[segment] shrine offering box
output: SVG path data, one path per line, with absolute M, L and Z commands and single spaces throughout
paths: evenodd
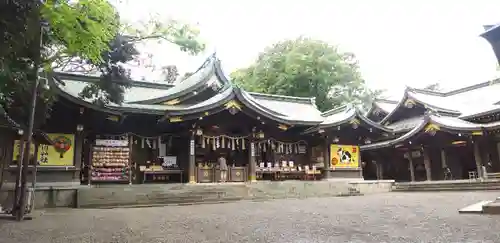
M 214 180 L 214 169 L 210 168 L 199 168 L 198 166 L 197 177 L 198 182 L 205 183 L 213 182 Z
M 229 173 L 230 171 L 230 175 L 229 176 L 231 181 L 236 182 L 242 182 L 246 181 L 247 176 L 246 175 L 246 168 L 244 167 L 231 167 Z

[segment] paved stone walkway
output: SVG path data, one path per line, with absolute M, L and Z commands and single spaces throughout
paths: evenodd
M 20 223 L 4 220 L 0 221 L 0 242 L 5 243 L 54 243 L 115 242 L 119 243 L 134 242 L 184 242 L 188 243 L 203 242 L 277 242 L 281 243 L 308 242 L 326 242 L 330 243 L 353 242 L 402 242 L 406 243 L 411 242 L 500 242 L 500 216 L 459 215 L 457 210 L 462 207 L 484 199 L 495 199 L 499 192 L 436 192 L 434 193 L 391 193 L 357 197 L 345 197 L 292 200 L 278 200 L 263 202 L 240 202 L 214 205 L 174 206 L 155 208 L 93 210 L 73 210 L 69 209 L 46 211 L 33 220 Z

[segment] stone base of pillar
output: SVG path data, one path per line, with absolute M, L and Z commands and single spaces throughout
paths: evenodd
M 325 169 L 322 171 L 322 175 L 323 179 L 327 179 L 331 177 L 330 171 L 329 169 Z
M 500 214 L 500 198 L 497 198 L 496 200 L 485 205 L 483 205 L 482 209 L 483 209 L 482 213 L 485 214 L 496 214 L 496 215 Z

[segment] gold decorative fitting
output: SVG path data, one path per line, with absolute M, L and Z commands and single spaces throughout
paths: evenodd
M 352 119 L 350 122 L 350 124 L 358 124 L 359 126 L 360 122 L 358 119 Z
M 438 125 L 432 124 L 428 124 L 425 128 L 425 130 L 424 128 L 425 133 L 429 133 L 429 134 L 433 135 L 437 134 L 435 133 L 440 130 L 440 127 Z
M 453 140 L 452 145 L 460 145 L 468 143 L 467 142 L 462 140 L 460 141 L 454 141 Z
M 119 121 L 119 117 L 117 116 L 109 116 L 105 119 L 112 121 L 117 122 Z
M 284 131 L 288 130 L 289 127 L 288 126 L 283 124 L 279 124 L 278 127 L 280 129 Z
M 475 136 L 482 136 L 483 134 L 483 132 L 481 131 L 476 131 L 472 132 L 472 135 Z
M 166 105 L 175 105 L 181 102 L 180 101 L 179 99 L 172 99 L 174 100 L 170 100 L 163 103 Z
M 171 117 L 170 119 L 169 117 L 169 121 L 173 123 L 176 122 L 181 122 L 182 120 L 182 118 L 180 117 Z
M 243 109 L 242 108 L 242 107 L 237 101 L 233 100 L 230 101 L 225 104 L 226 109 L 235 108 L 239 110 Z
M 415 104 L 416 104 L 414 100 L 410 99 L 407 99 L 405 103 L 404 102 L 405 107 L 409 108 L 413 108 Z
M 359 127 L 360 121 L 357 119 L 352 119 L 349 123 L 351 124 L 353 129 L 357 129 Z

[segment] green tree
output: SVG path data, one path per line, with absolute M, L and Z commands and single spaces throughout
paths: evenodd
M 11 116 L 21 123 L 26 122 L 31 100 L 32 85 L 38 74 L 38 69 L 43 68 L 46 72 L 51 72 L 51 64 L 61 58 L 71 56 L 78 56 L 85 60 L 93 62 L 100 62 L 101 53 L 108 49 L 108 43 L 120 27 L 117 18 L 117 14 L 113 7 L 105 0 L 85 0 L 68 2 L 50 0 L 43 3 L 39 1 L 31 1 L 11 0 L 0 2 L 0 9 L 1 13 L 0 28 L 3 32 L 2 45 L 0 52 L 0 104 L 6 108 Z M 40 90 L 37 109 L 38 117 L 45 117 L 45 112 L 49 109 L 54 97 L 50 91 Z M 44 25 L 44 31 L 41 30 Z
M 4 30 L 0 52 L 0 104 L 18 121 L 23 122 L 27 121 L 27 116 L 30 105 L 31 87 L 36 75 L 37 71 L 41 66 L 48 74 L 54 69 L 58 70 L 88 72 L 95 71 L 101 73 L 101 82 L 94 84 L 89 84 L 80 95 L 85 98 L 93 98 L 99 103 L 113 102 L 120 104 L 123 100 L 123 92 L 129 85 L 118 85 L 112 81 L 118 79 L 130 81 L 130 70 L 122 65 L 123 63 L 137 61 L 139 54 L 135 45 L 147 39 L 163 40 L 179 46 L 181 50 L 196 54 L 204 49 L 204 44 L 198 41 L 199 31 L 191 26 L 174 21 L 162 22 L 152 19 L 135 27 L 120 22 L 119 15 L 114 7 L 106 0 L 55 1 L 57 0 L 35 1 L 9 0 L 0 2 L 0 29 Z M 40 90 L 37 108 L 37 120 L 41 121 L 47 114 L 55 97 L 51 91 Z M 43 23 L 47 26 L 43 32 L 42 42 L 40 46 L 40 27 Z
M 316 96 L 316 103 L 319 109 L 323 111 L 343 104 L 350 103 L 361 105 L 369 105 L 373 98 L 379 95 L 382 91 L 373 91 L 367 88 L 359 70 L 358 62 L 353 54 L 339 51 L 337 47 L 323 41 L 300 37 L 296 39 L 282 41 L 266 48 L 259 56 L 255 63 L 246 68 L 232 72 L 231 77 L 237 84 L 250 91 L 282 95 L 299 96 Z

